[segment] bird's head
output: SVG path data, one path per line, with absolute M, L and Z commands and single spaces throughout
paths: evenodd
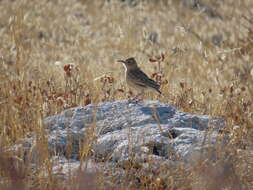
M 136 60 L 132 57 L 130 58 L 129 58 L 125 60 L 118 60 L 118 62 L 123 63 L 126 67 L 128 69 L 133 69 L 138 67 L 137 64 Z

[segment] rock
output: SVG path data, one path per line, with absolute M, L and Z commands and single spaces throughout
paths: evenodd
M 69 178 L 79 170 L 80 171 L 85 171 L 86 174 L 94 174 L 98 172 L 103 166 L 104 165 L 96 163 L 91 160 L 88 160 L 83 163 L 75 159 L 67 159 L 66 157 L 60 156 L 54 156 L 51 158 L 52 166 L 53 164 L 52 170 L 54 174 L 65 179 L 69 177 Z
M 217 2 L 213 3 L 208 2 L 210 1 L 202 0 L 173 0 L 172 2 L 176 4 L 180 3 L 183 7 L 194 10 L 195 11 L 203 12 L 205 14 L 210 18 L 215 19 L 219 19 L 223 20 L 223 18 L 221 14 L 217 11 L 214 9 L 216 9 L 214 5 Z M 129 7 L 135 7 L 140 4 L 143 3 L 151 3 L 155 4 L 162 3 L 163 7 L 164 6 L 172 5 L 166 1 L 154 0 L 116 0 L 117 1 L 122 3 L 128 6 Z M 115 0 L 108 0 L 106 1 L 109 2 L 115 2 Z
M 220 46 L 222 42 L 223 36 L 219 34 L 217 35 L 213 35 L 211 38 L 212 43 L 217 46 Z
M 102 160 L 109 159 L 111 162 L 124 165 L 128 160 L 145 161 L 151 157 L 157 160 L 167 160 L 174 161 L 183 160 L 187 162 L 193 154 L 199 152 L 215 143 L 220 130 L 225 126 L 224 120 L 211 117 L 207 115 L 195 115 L 179 111 L 168 104 L 147 100 L 137 103 L 130 103 L 125 100 L 110 102 L 104 102 L 97 105 L 89 105 L 85 107 L 78 107 L 65 110 L 61 114 L 48 117 L 43 120 L 47 127 L 48 133 L 48 142 L 50 151 L 59 155 L 66 155 L 68 145 L 70 141 L 72 145 L 71 158 L 78 159 L 80 143 L 86 143 L 93 135 L 92 144 L 93 156 L 94 160 Z
M 184 7 L 189 8 L 193 10 L 202 12 L 206 14 L 209 18 L 223 19 L 221 15 L 222 14 L 220 14 L 212 7 L 210 1 L 208 4 L 208 1 L 200 0 L 180 0 L 182 1 L 178 1 L 182 3 Z M 177 3 L 177 0 L 176 1 Z
M 148 36 L 148 40 L 152 42 L 153 44 L 157 44 L 159 41 L 159 34 L 156 32 L 151 32 Z
M 179 164 L 183 163 L 188 166 L 207 155 L 215 159 L 215 150 L 216 140 L 225 126 L 224 120 L 206 115 L 196 115 L 182 112 L 173 107 L 168 104 L 157 101 L 144 100 L 138 103 L 131 103 L 125 100 L 110 102 L 104 102 L 97 105 L 89 105 L 85 107 L 77 107 L 66 110 L 59 114 L 48 117 L 43 120 L 45 127 L 45 135 L 30 134 L 29 138 L 21 140 L 18 144 L 12 147 L 8 151 L 15 152 L 19 155 L 24 155 L 24 161 L 30 161 L 32 170 L 36 172 L 37 165 L 41 163 L 41 149 L 47 143 L 52 165 L 53 174 L 60 180 L 66 181 L 71 175 L 78 176 L 91 182 L 91 186 L 95 184 L 90 181 L 91 176 L 96 176 L 100 173 L 103 173 L 106 180 L 115 179 L 116 184 L 121 184 L 126 168 L 131 168 L 132 175 L 136 175 L 137 184 L 140 177 L 157 175 L 159 177 L 167 176 L 168 171 L 176 170 Z M 85 153 L 85 160 L 80 158 L 80 148 L 92 147 L 90 151 Z

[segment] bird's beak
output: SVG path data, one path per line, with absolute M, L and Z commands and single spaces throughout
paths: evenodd
M 125 61 L 123 60 L 118 60 L 117 62 L 121 63 L 125 63 Z

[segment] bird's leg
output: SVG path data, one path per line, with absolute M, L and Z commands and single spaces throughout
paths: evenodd
M 137 103 L 141 100 L 139 99 L 140 93 L 135 95 L 135 97 L 133 93 L 130 94 L 133 95 L 129 97 L 128 102 L 131 103 Z
M 144 98 L 144 91 L 142 91 L 140 100 L 142 100 L 143 102 Z
M 135 94 L 131 91 L 129 91 L 128 102 L 131 103 L 136 103 L 136 96 L 133 95 Z
M 135 98 L 137 102 L 143 101 L 144 97 L 144 92 L 143 91 L 141 92 L 138 94 L 137 94 Z
M 127 102 L 132 103 L 136 103 L 136 99 L 135 98 L 131 98 L 127 100 L 129 101 Z

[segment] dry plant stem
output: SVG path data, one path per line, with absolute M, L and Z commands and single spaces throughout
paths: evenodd
M 92 150 L 92 146 L 96 141 L 96 137 L 97 133 L 96 128 L 96 120 L 97 108 L 98 107 L 94 106 L 93 114 L 94 114 L 93 120 L 91 125 L 89 126 L 85 132 L 84 136 L 86 137 L 83 146 L 81 147 L 80 164 L 80 168 L 82 168 L 83 161 L 88 160 L 89 158 L 89 153 L 90 155 Z M 87 165 L 86 166 L 87 168 Z
M 253 1 L 225 1 L 221 4 L 213 1 L 202 1 L 209 8 L 215 7 L 215 11 L 222 13 L 223 19 L 216 19 L 203 12 L 181 5 L 181 1 L 168 1 L 166 6 L 163 1 L 145 2 L 138 6 L 128 6 L 126 0 L 123 5 L 120 1 L 102 3 L 98 1 L 68 0 L 54 1 L 42 0 L 38 1 L 24 0 L 2 0 L 0 4 L 1 17 L 0 22 L 0 57 L 0 143 L 3 150 L 8 149 L 19 142 L 35 133 L 37 137 L 28 155 L 24 155 L 24 151 L 17 155 L 15 151 L 0 154 L 0 189 L 13 190 L 21 189 L 48 190 L 79 190 L 83 188 L 76 187 L 83 178 L 71 178 L 67 182 L 57 178 L 54 174 L 51 160 L 52 156 L 48 151 L 47 136 L 42 125 L 42 119 L 50 115 L 58 114 L 67 108 L 105 101 L 125 99 L 125 93 L 115 93 L 116 89 L 123 84 L 122 80 L 123 72 L 115 62 L 119 58 L 133 56 L 140 60 L 141 66 L 150 77 L 155 72 L 163 92 L 163 97 L 147 94 L 145 98 L 166 102 L 183 111 L 199 114 L 206 114 L 223 118 L 227 123 L 224 133 L 229 134 L 229 146 L 215 148 L 212 158 L 202 154 L 203 160 L 196 163 L 196 167 L 188 168 L 182 164 L 176 168 L 170 168 L 162 174 L 162 168 L 157 169 L 161 174 L 150 177 L 141 169 L 136 170 L 131 163 L 126 176 L 122 174 L 120 180 L 125 182 L 125 186 L 117 186 L 118 178 L 113 170 L 106 176 L 94 176 L 94 180 L 99 180 L 102 189 L 108 186 L 117 189 L 187 189 L 212 190 L 220 188 L 218 182 L 224 184 L 224 189 L 252 189 L 253 173 L 252 149 L 253 119 L 253 66 L 252 57 L 253 49 L 252 14 Z M 96 118 L 87 129 L 87 138 L 80 145 L 81 168 L 92 155 L 92 146 L 96 141 Z M 111 84 L 108 79 L 106 84 L 93 82 L 95 78 L 104 73 L 113 73 L 114 80 Z M 149 59 L 160 54 L 165 51 L 166 61 L 158 63 L 156 71 L 152 70 L 155 63 L 149 63 Z M 78 67 L 80 71 L 73 72 L 67 77 L 63 66 L 71 64 Z M 156 108 L 151 111 L 161 133 L 163 132 Z M 15 168 L 15 156 L 24 161 L 18 163 L 24 166 Z M 67 155 L 71 153 L 72 148 L 70 139 Z M 110 156 L 102 161 L 109 164 Z M 139 186 L 129 185 L 137 182 Z M 203 145 L 208 139 L 208 132 Z M 109 181 L 107 176 L 114 176 Z M 37 156 L 36 164 L 32 163 Z M 129 144 L 133 143 L 129 136 Z M 141 177 L 136 174 L 145 173 Z M 133 156 L 135 150 L 130 150 Z M 152 164 L 146 169 L 151 169 Z M 143 30 L 146 34 L 143 38 Z
M 160 131 L 160 132 L 162 136 L 164 132 L 163 132 L 161 124 L 159 118 L 156 107 L 152 107 L 152 115 L 153 117 L 156 121 Z

